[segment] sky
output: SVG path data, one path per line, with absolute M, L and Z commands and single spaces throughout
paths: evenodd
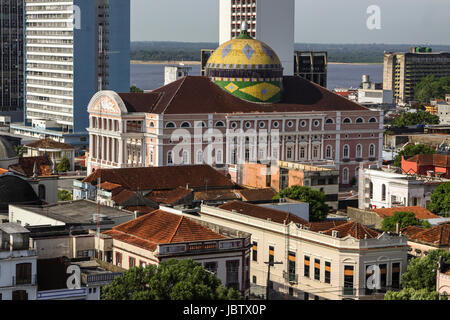
M 450 0 L 296 0 L 295 29 L 295 42 L 300 43 L 375 43 L 398 44 L 445 44 L 450 45 Z M 218 42 L 219 34 L 219 0 L 131 0 L 131 41 L 174 41 L 197 42 Z M 375 4 L 380 10 L 380 29 L 369 29 L 366 22 L 373 14 L 367 12 L 367 8 Z

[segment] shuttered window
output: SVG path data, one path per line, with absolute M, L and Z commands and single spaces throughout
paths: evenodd
M 315 280 L 319 280 L 320 282 L 320 261 L 319 259 L 315 259 L 314 268 L 314 278 Z
M 304 259 L 304 276 L 306 277 L 310 277 L 310 258 L 309 256 L 305 256 Z
M 274 248 L 273 246 L 269 246 L 269 263 L 273 263 L 274 261 Z
M 344 287 L 343 294 L 346 295 L 354 295 L 355 293 L 355 289 L 353 288 L 354 284 L 354 266 L 344 266 Z
M 401 288 L 400 287 L 400 263 L 393 263 L 392 266 L 392 288 L 397 289 Z
M 252 259 L 253 261 L 257 261 L 258 251 L 258 244 L 257 242 L 253 242 L 252 253 Z
M 325 262 L 325 283 L 330 283 L 331 281 L 331 262 Z

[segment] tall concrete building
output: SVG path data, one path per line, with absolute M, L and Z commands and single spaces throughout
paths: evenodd
M 24 21 L 23 17 L 24 7 L 24 0 L 0 0 L 0 37 L 1 41 L 0 62 L 0 115 L 5 116 L 11 116 L 13 121 L 22 121 L 23 117 L 24 83 L 24 58 L 23 54 L 24 32 Z
M 129 59 L 130 49 L 130 0 L 94 0 L 90 1 L 76 0 L 25 0 L 26 38 L 26 79 L 25 124 L 12 124 L 11 131 L 18 134 L 33 136 L 40 138 L 47 136 L 59 141 L 77 145 L 81 148 L 87 147 L 87 133 L 86 129 L 89 125 L 86 109 L 91 97 L 98 91 L 107 89 L 129 91 L 130 71 Z
M 299 76 L 318 84 L 323 87 L 327 87 L 327 75 L 328 57 L 328 53 L 324 51 L 295 51 L 294 66 L 294 75 Z
M 219 45 L 240 36 L 241 24 L 245 21 L 249 25 L 248 32 L 250 36 L 265 43 L 274 49 L 281 61 L 284 69 L 284 74 L 289 76 L 294 74 L 294 35 L 295 13 L 295 0 L 220 0 L 220 28 Z
M 438 77 L 450 76 L 450 53 L 446 52 L 438 52 L 434 53 L 431 48 L 413 47 L 409 53 L 398 53 L 386 52 L 384 56 L 384 63 L 383 86 L 383 90 L 392 90 L 395 102 L 402 104 L 407 103 L 414 99 L 416 85 L 425 77 L 429 75 L 434 75 Z

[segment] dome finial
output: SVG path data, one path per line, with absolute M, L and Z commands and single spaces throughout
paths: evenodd
M 240 39 L 252 39 L 248 32 L 249 26 L 246 20 L 241 23 L 240 34 L 237 38 Z
M 242 21 L 241 28 L 241 32 L 248 32 L 248 24 L 245 20 L 243 23 Z

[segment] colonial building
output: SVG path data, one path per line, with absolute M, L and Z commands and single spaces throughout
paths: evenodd
M 209 163 L 240 184 L 241 165 L 246 162 L 281 160 L 297 162 L 315 162 L 332 159 L 341 175 L 341 186 L 349 186 L 361 161 L 377 164 L 382 160 L 383 131 L 383 113 L 371 110 L 337 95 L 320 86 L 300 77 L 284 76 L 282 65 L 276 54 L 268 45 L 253 39 L 244 31 L 238 38 L 222 44 L 211 56 L 207 64 L 206 77 L 188 76 L 148 93 L 118 93 L 110 91 L 101 91 L 94 95 L 88 106 L 90 146 L 88 162 L 88 172 L 101 168 L 117 168 Z
M 450 250 L 450 224 L 441 224 L 428 229 L 421 227 L 413 226 L 409 226 L 401 230 L 402 234 L 408 236 L 409 255 L 413 257 L 423 257 L 427 255 L 431 250 L 441 249 L 446 250 Z

